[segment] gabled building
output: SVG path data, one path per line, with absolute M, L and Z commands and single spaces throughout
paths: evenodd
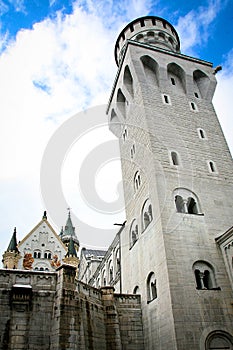
M 63 262 L 67 263 L 68 262 L 74 264 L 77 268 L 79 261 L 77 254 L 79 247 L 79 242 L 74 230 L 69 211 L 64 233 L 62 230 L 62 234 L 58 235 L 48 221 L 46 212 L 45 211 L 42 220 L 17 244 L 16 236 L 16 229 L 15 229 L 7 250 L 3 255 L 3 266 L 7 268 L 24 269 L 38 271 L 55 271 Z

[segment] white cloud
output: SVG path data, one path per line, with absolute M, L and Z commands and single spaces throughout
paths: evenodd
M 215 0 L 210 0 L 207 7 L 200 6 L 196 9 L 191 11 L 184 16 L 179 18 L 177 23 L 176 28 L 179 34 L 181 41 L 181 48 L 183 53 L 190 55 L 194 55 L 194 50 L 196 46 L 200 46 L 207 42 L 208 39 L 211 34 L 210 25 L 216 17 L 221 9 L 223 9 L 227 1 Z
M 40 218 L 39 210 L 43 211 L 39 189 L 39 180 L 40 164 L 43 152 L 50 137 L 60 124 L 75 113 L 91 105 L 106 103 L 108 99 L 116 70 L 114 59 L 114 44 L 119 31 L 131 17 L 138 16 L 141 11 L 145 14 L 149 7 L 142 2 L 135 0 L 131 16 L 130 11 L 126 13 L 122 10 L 128 8 L 128 2 L 122 1 L 118 3 L 117 8 L 111 2 L 106 6 L 106 2 L 89 2 L 81 7 L 77 1 L 73 6 L 73 14 L 65 16 L 59 13 L 55 19 L 47 19 L 34 25 L 32 30 L 22 30 L 18 33 L 15 41 L 10 43 L 5 51 L 0 55 L 0 86 L 1 108 L 0 148 L 1 170 L 0 177 L 3 196 L 2 194 L 0 204 L 4 211 L 5 220 L 0 224 L 6 237 L 1 242 L 0 250 L 5 249 L 14 225 L 18 226 L 19 238 L 32 228 L 32 222 L 36 223 Z M 59 226 L 64 223 L 66 212 L 60 223 L 54 223 Z M 23 8 L 23 2 L 17 2 L 18 9 Z
M 14 8 L 16 12 L 21 12 L 26 14 L 25 1 L 23 0 L 9 0 L 9 1 L 12 5 Z

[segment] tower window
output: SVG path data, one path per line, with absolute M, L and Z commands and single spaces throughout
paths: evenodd
M 130 244 L 130 248 L 135 244 L 138 239 L 138 226 L 136 220 L 137 219 L 134 219 L 130 227 L 130 238 L 129 236 Z
M 197 92 L 194 93 L 194 94 L 196 98 L 199 98 L 199 96 Z
M 152 206 L 149 200 L 150 199 L 147 199 L 144 204 L 142 210 L 141 214 L 142 224 L 142 231 L 144 231 L 149 225 L 152 221 L 153 219 Z
M 194 102 L 190 102 L 190 109 L 193 111 L 197 111 L 198 110 L 196 104 Z
M 171 104 L 171 102 L 169 96 L 165 94 L 161 95 L 163 96 L 163 102 L 167 104 Z
M 206 137 L 205 131 L 202 129 L 198 129 L 198 133 L 200 138 L 203 139 L 207 138 Z
M 208 164 L 209 164 L 209 168 L 210 172 L 215 173 L 217 172 L 216 166 L 214 162 L 213 161 L 209 161 Z
M 127 129 L 125 129 L 122 135 L 123 139 L 124 143 L 125 142 L 128 136 L 128 133 Z
M 137 171 L 134 177 L 134 188 L 136 192 L 139 188 L 141 184 L 141 178 L 139 172 Z
M 174 197 L 176 209 L 178 213 L 195 214 L 201 214 L 199 202 L 197 197 L 194 193 L 187 189 L 183 188 L 179 188 L 174 191 Z
M 204 289 L 208 290 L 215 289 L 221 289 L 218 287 L 216 287 L 216 283 L 214 270 L 212 266 L 208 263 L 204 261 L 198 261 L 194 263 L 193 268 L 196 284 L 196 289 Z
M 152 272 L 148 275 L 147 282 L 147 303 L 149 303 L 153 300 L 157 298 L 157 289 L 155 276 L 153 272 Z
M 171 80 L 172 85 L 176 85 L 175 79 L 172 77 Z
M 179 165 L 179 161 L 178 154 L 174 151 L 171 152 L 171 157 L 172 165 L 178 166 Z
M 231 350 L 233 345 L 233 337 L 228 333 L 222 331 L 218 331 L 214 330 L 216 331 L 210 333 L 207 338 L 205 344 L 205 349 L 207 350 L 222 349 Z
M 132 160 L 135 154 L 135 146 L 134 143 L 130 151 L 131 157 Z

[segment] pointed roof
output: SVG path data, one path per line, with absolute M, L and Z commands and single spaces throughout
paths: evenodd
M 63 233 L 64 235 L 75 236 L 76 236 L 75 231 L 75 227 L 73 227 L 72 220 L 71 221 L 70 210 L 68 213 L 68 218 L 66 223 L 64 232 Z
M 72 223 L 70 212 L 70 209 L 68 212 L 68 217 L 63 231 L 63 227 L 60 234 L 60 236 L 63 242 L 67 242 L 71 239 L 69 238 L 72 237 L 75 244 L 79 245 L 79 241 L 77 237 L 75 232 L 75 228 Z
M 69 256 L 77 257 L 77 253 L 75 248 L 74 243 L 72 236 L 71 235 L 68 246 L 68 250 L 66 254 L 66 257 L 71 257 Z
M 7 250 L 9 252 L 19 252 L 17 245 L 16 230 L 16 228 L 14 228 L 14 231 L 8 247 Z

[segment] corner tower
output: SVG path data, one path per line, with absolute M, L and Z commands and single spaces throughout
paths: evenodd
M 134 20 L 123 29 L 116 42 L 115 55 L 118 70 L 107 110 L 110 130 L 119 138 L 127 223 L 121 239 L 122 292 L 141 293 L 146 349 L 205 349 L 233 347 L 233 337 L 232 290 L 221 252 L 214 239 L 232 226 L 233 208 L 232 204 L 233 190 L 232 173 L 233 169 L 231 156 L 212 104 L 212 99 L 216 85 L 215 70 L 211 63 L 181 54 L 178 34 L 170 23 L 158 17 L 150 16 Z

